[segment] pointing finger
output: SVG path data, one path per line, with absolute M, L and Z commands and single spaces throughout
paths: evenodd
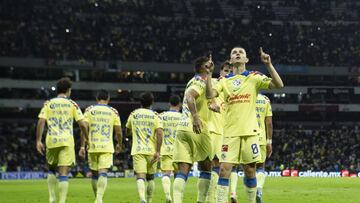
M 262 47 L 261 46 L 259 50 L 261 55 L 262 54 L 264 53 Z

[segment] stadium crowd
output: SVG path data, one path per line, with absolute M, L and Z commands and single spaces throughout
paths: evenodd
M 266 170 L 278 170 L 287 169 L 337 171 L 344 169 L 360 172 L 360 157 L 356 155 L 360 148 L 360 129 L 357 125 L 354 128 L 345 126 L 332 126 L 331 130 L 323 128 L 306 128 L 300 125 L 294 124 L 278 128 L 274 131 L 273 144 L 273 156 L 267 161 Z M 9 121 L 0 123 L 0 146 L 2 150 L 0 157 L 0 170 L 5 171 L 40 171 L 47 170 L 44 157 L 38 154 L 35 149 L 35 122 L 13 122 Z M 130 148 L 131 138 L 124 138 L 123 143 L 123 149 L 121 153 L 115 156 L 113 171 L 123 171 L 127 169 L 132 169 L 132 163 L 130 155 Z M 73 168 L 73 172 L 86 172 L 89 170 L 87 164 L 77 157 L 77 167 Z M 76 138 L 79 133 L 77 128 L 74 132 Z M 78 152 L 79 143 L 75 146 Z
M 29 2 L 24 0 L 18 1 L 4 0 L 0 9 L 2 34 L 0 38 L 0 56 L 33 57 L 41 57 L 54 60 L 74 59 L 91 60 L 155 61 L 164 62 L 188 63 L 205 51 L 212 50 L 214 56 L 223 60 L 228 57 L 226 52 L 235 44 L 240 44 L 247 49 L 253 64 L 259 63 L 258 58 L 258 47 L 262 46 L 269 50 L 277 63 L 288 64 L 324 66 L 354 66 L 359 64 L 360 45 L 356 42 L 360 40 L 358 13 L 356 9 L 360 5 L 354 1 L 333 1 L 326 3 L 319 1 L 276 1 L 272 3 L 240 1 L 195 1 L 191 3 L 184 1 L 180 1 L 175 4 L 170 4 L 167 0 L 159 1 L 132 0 L 114 1 L 109 0 L 97 2 L 93 0 L 65 1 L 48 1 L 38 0 Z M 234 9 L 248 8 L 249 15 L 237 16 L 230 16 L 228 9 L 233 5 Z M 355 9 L 352 12 L 342 12 L 336 9 L 338 3 L 343 8 Z M 272 10 L 273 6 L 284 13 L 276 13 Z M 290 7 L 294 9 L 284 15 L 285 10 Z

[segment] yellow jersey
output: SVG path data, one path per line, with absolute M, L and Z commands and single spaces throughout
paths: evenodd
M 197 112 L 203 125 L 202 132 L 207 133 L 208 133 L 208 115 L 209 117 L 208 101 L 205 94 L 206 82 L 205 84 L 206 79 L 198 75 L 196 75 L 187 83 L 184 96 L 188 91 L 193 90 L 199 94 L 199 96 L 196 100 L 195 102 L 197 110 Z M 178 130 L 184 131 L 193 132 L 193 119 L 189 109 L 188 106 L 186 98 L 184 97 L 182 108 L 182 114 L 181 119 L 178 125 Z
M 256 101 L 258 93 L 260 89 L 268 89 L 271 80 L 272 79 L 258 72 L 251 72 L 246 70 L 240 75 L 229 74 L 223 79 L 221 79 L 215 88 L 219 94 L 223 93 L 226 107 L 226 120 L 224 128 L 224 137 L 247 136 L 258 135 L 260 132 L 256 117 Z
M 139 108 L 134 111 L 130 114 L 125 127 L 131 130 L 132 138 L 132 144 L 131 155 L 141 154 L 146 155 L 153 155 L 156 151 L 156 140 L 155 129 L 163 128 L 161 120 L 157 112 L 152 110 L 143 108 Z
M 267 117 L 271 117 L 272 115 L 272 110 L 270 101 L 268 97 L 264 95 L 260 94 L 258 94 L 256 104 L 256 110 L 257 114 L 256 115 L 259 127 L 260 127 L 260 134 L 259 141 L 260 141 L 259 145 L 266 145 L 266 131 L 265 118 Z
M 220 93 L 218 97 L 214 98 L 216 104 L 220 106 L 220 113 L 211 111 L 210 109 L 209 114 L 209 132 L 211 132 L 219 135 L 223 135 L 223 131 L 225 122 L 225 109 L 224 94 L 222 93 Z M 217 79 L 213 78 L 212 81 L 213 86 L 217 86 L 216 85 L 219 81 L 222 78 Z M 211 102 L 212 101 L 209 101 L 209 105 Z
M 160 117 L 162 121 L 164 133 L 162 145 L 161 150 L 161 155 L 172 155 L 174 146 L 173 146 L 176 134 L 177 126 L 181 118 L 181 114 L 177 111 L 173 110 L 169 110 L 164 112 L 160 114 Z
M 107 105 L 101 104 L 97 104 L 91 106 L 86 109 L 84 114 L 85 120 L 88 124 L 89 128 L 89 147 L 88 152 L 92 153 L 95 152 L 107 152 L 114 153 L 113 138 L 113 126 L 121 126 L 119 115 L 117 110 Z
M 48 131 L 47 129 L 46 142 L 46 148 L 54 148 L 64 146 L 74 146 L 73 127 L 73 120 L 79 121 L 84 118 L 80 108 L 74 101 L 65 97 L 57 97 L 45 102 L 37 118 L 42 118 L 46 120 Z

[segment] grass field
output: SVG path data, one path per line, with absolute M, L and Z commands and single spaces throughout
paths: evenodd
M 360 203 L 360 178 L 267 178 L 264 190 L 264 202 L 279 203 L 356 203 Z M 48 196 L 46 180 L 21 180 L 3 181 L 0 181 L 0 203 L 44 203 L 48 202 Z M 139 202 L 135 183 L 135 179 L 109 179 L 108 186 L 104 199 L 104 203 L 134 203 Z M 93 202 L 94 198 L 92 192 L 90 181 L 89 179 L 71 179 L 68 196 L 67 203 L 80 203 Z M 190 178 L 186 187 L 186 192 L 184 198 L 184 202 L 188 203 L 192 203 L 196 202 L 196 197 L 197 191 L 195 178 Z M 162 190 L 160 179 L 156 178 L 156 191 L 153 203 L 160 203 L 165 202 L 164 196 Z M 239 186 L 238 190 L 239 202 L 245 202 L 242 188 L 242 181 L 239 179 Z

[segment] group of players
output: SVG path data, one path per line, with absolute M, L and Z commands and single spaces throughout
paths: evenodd
M 136 179 L 137 188 L 141 203 L 151 203 L 155 187 L 154 178 L 159 160 L 162 173 L 162 184 L 167 202 L 182 203 L 187 178 L 193 164 L 197 161 L 200 172 L 197 185 L 198 189 L 197 202 L 228 202 L 229 185 L 231 181 L 231 201 L 236 202 L 236 192 L 237 174 L 232 172 L 237 165 L 242 164 L 245 176 L 244 181 L 245 189 L 248 202 L 261 202 L 262 188 L 265 180 L 264 167 L 265 159 L 271 155 L 272 131 L 271 107 L 269 99 L 263 95 L 259 94 L 260 89 L 283 88 L 283 82 L 273 66 L 269 55 L 260 48 L 260 58 L 267 68 L 271 78 L 255 71 L 248 71 L 245 66 L 248 60 L 245 49 L 241 47 L 235 47 L 231 50 L 230 59 L 221 66 L 220 78 L 216 79 L 212 78 L 214 67 L 211 55 L 197 58 L 195 62 L 195 76 L 187 83 L 182 106 L 178 96 L 171 96 L 170 101 L 170 110 L 159 114 L 151 109 L 154 99 L 152 93 L 142 93 L 141 98 L 141 108 L 135 110 L 130 114 L 126 124 L 126 136 L 132 136 L 132 147 L 131 151 Z M 48 128 L 46 138 L 46 158 L 49 165 L 48 184 L 50 202 L 55 202 L 55 190 L 57 183 L 55 173 L 58 172 L 59 202 L 65 202 L 68 189 L 68 173 L 70 168 L 75 162 L 74 141 L 72 124 L 74 119 L 80 126 L 81 147 L 78 155 L 85 159 L 87 149 L 89 166 L 92 172 L 92 186 L 96 197 L 95 202 L 101 202 L 107 185 L 107 170 L 111 167 L 114 153 L 120 152 L 122 144 L 121 125 L 118 112 L 108 105 L 110 99 L 109 93 L 103 90 L 98 92 L 96 105 L 88 107 L 83 115 L 77 104 L 69 99 L 71 92 L 71 83 L 69 79 L 63 78 L 57 82 L 57 97 L 45 102 L 40 114 L 37 128 L 36 145 L 38 152 L 43 154 L 45 150 L 42 140 L 42 134 L 46 123 Z M 175 177 L 173 185 L 173 194 L 171 197 L 171 181 L 170 177 L 173 172 Z M 115 133 L 115 150 L 113 140 L 113 132 Z

